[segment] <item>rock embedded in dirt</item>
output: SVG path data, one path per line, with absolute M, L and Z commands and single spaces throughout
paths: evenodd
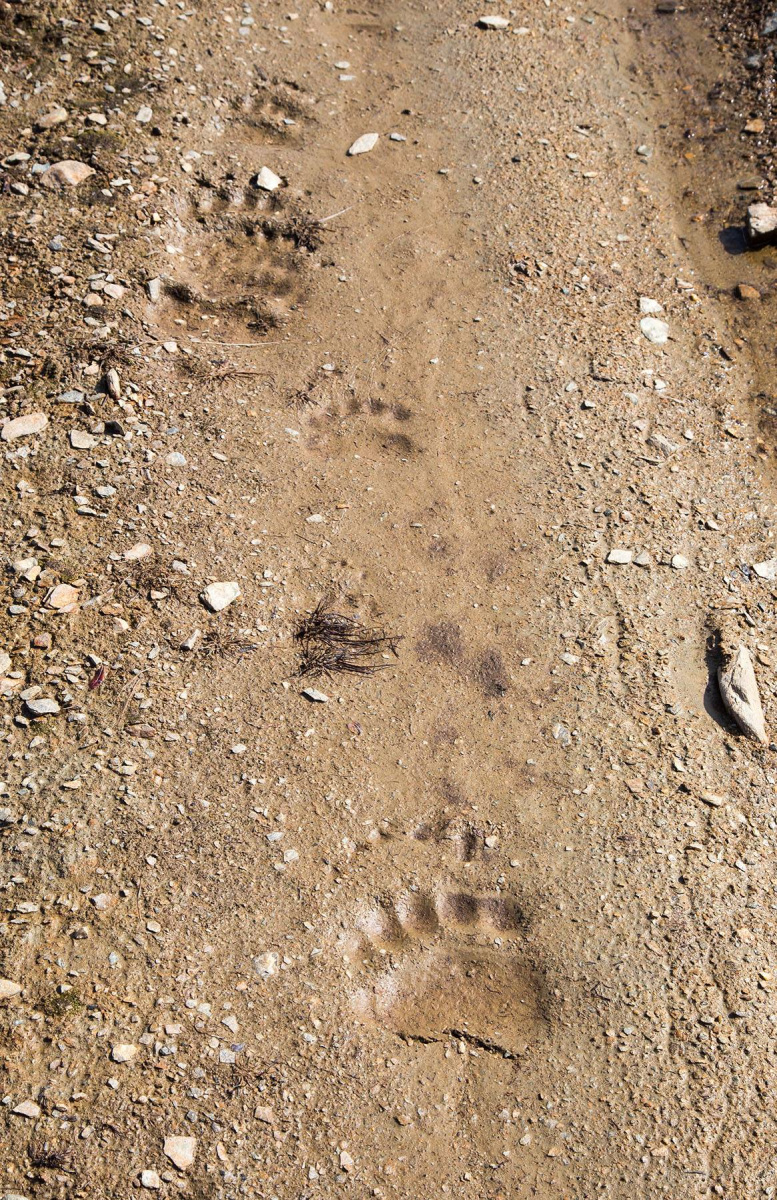
M 149 105 L 142 105 L 137 112 L 135 119 L 138 124 L 147 124 L 153 119 L 153 111 Z
M 140 1177 L 141 1188 L 142 1187 L 148 1190 L 160 1190 L 162 1186 L 162 1182 L 160 1177 L 156 1171 L 150 1170 L 142 1170 Z
M 309 687 L 303 689 L 301 694 L 307 699 L 313 702 L 322 703 L 326 703 L 329 699 L 328 695 L 314 688 Z
M 663 312 L 663 306 L 657 301 L 648 297 L 641 297 L 639 303 L 640 312 L 644 315 L 656 315 Z
M 740 645 L 724 665 L 719 668 L 718 678 L 721 695 L 726 708 L 739 726 L 746 735 L 764 744 L 768 743 L 761 701 L 751 656 L 745 645 Z
M 64 186 L 71 187 L 77 186 L 97 172 L 86 164 L 76 160 L 64 160 L 52 165 L 40 175 L 40 182 L 44 186 L 53 190 Z
M 235 580 L 226 582 L 215 582 L 207 586 L 201 595 L 201 599 L 207 608 L 214 612 L 222 611 L 241 595 L 239 584 Z
M 70 443 L 72 448 L 85 450 L 92 449 L 99 444 L 99 438 L 92 434 L 86 431 L 77 429 L 70 432 Z
M 68 119 L 68 111 L 59 105 L 51 109 L 37 118 L 34 124 L 34 128 L 36 132 L 42 132 L 47 131 L 64 122 Z
M 277 952 L 273 951 L 265 951 L 253 959 L 252 964 L 254 970 L 259 977 L 265 980 L 277 974 L 279 963 L 279 956 Z
M 118 1063 L 125 1063 L 134 1059 L 138 1053 L 138 1047 L 133 1044 L 117 1044 L 112 1048 L 111 1055 L 112 1061 Z
M 503 30 L 508 28 L 510 24 L 509 19 L 499 15 L 484 15 L 478 19 L 477 24 L 479 27 L 492 30 Z
M 11 980 L 5 979 L 0 979 L 0 1001 L 10 999 L 20 994 L 22 990 L 21 985 Z
M 684 555 L 677 553 L 672 556 L 671 561 L 671 567 L 676 570 L 684 570 L 688 568 L 690 564 L 688 559 Z
M 755 287 L 746 283 L 739 283 L 736 287 L 736 295 L 738 299 L 745 301 L 761 301 L 761 292 Z
M 622 565 L 627 565 L 632 562 L 633 554 L 631 550 L 616 548 L 612 548 L 608 554 L 606 561 L 611 564 Z
M 751 247 L 756 248 L 768 244 L 777 240 L 777 208 L 763 202 L 759 202 L 749 206 L 747 211 L 746 228 L 747 241 Z
M 193 1137 L 181 1136 L 170 1136 L 165 1138 L 163 1149 L 164 1154 L 168 1157 L 179 1170 L 185 1170 L 193 1164 L 196 1155 L 197 1139 Z
M 372 151 L 376 145 L 379 139 L 379 133 L 366 133 L 357 138 L 351 145 L 347 152 L 347 156 L 357 156 Z
M 256 188 L 269 192 L 275 191 L 282 184 L 282 179 L 269 168 L 264 165 L 255 177 L 253 183 Z
M 50 608 L 57 610 L 62 610 L 78 602 L 79 596 L 79 592 L 77 588 L 72 585 L 63 583 L 55 586 L 51 591 L 46 598 L 46 605 Z
M 57 715 L 61 711 L 58 702 L 51 698 L 39 697 L 25 701 L 25 708 L 30 715 L 37 716 Z
M 661 345 L 667 342 L 669 335 L 669 327 L 667 323 L 653 316 L 644 316 L 640 322 L 640 327 L 643 334 L 652 344 Z
M 152 546 L 146 543 L 137 543 L 124 552 L 123 558 L 127 561 L 137 561 L 146 558 L 153 554 L 153 550 Z
M 149 299 L 152 303 L 157 303 L 161 297 L 162 281 L 158 276 L 147 280 L 145 285 L 147 294 Z
M 39 1105 L 33 1101 L 25 1100 L 16 1105 L 11 1111 L 15 1114 L 23 1116 L 30 1119 L 37 1119 L 41 1114 L 41 1109 Z
M 769 581 L 774 581 L 777 577 L 777 558 L 773 558 L 753 565 L 753 570 L 759 578 Z
M 48 426 L 48 416 L 43 413 L 37 412 L 18 417 L 10 420 L 0 427 L 0 438 L 5 441 L 11 441 L 20 437 L 41 433 Z

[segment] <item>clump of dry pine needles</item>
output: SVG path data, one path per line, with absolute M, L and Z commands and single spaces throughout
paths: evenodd
M 333 611 L 331 597 L 324 597 L 315 608 L 298 626 L 295 636 L 301 644 L 300 676 L 340 672 L 367 675 L 389 666 L 388 654 L 398 657 L 399 636 L 390 634 L 381 628 L 371 628 L 362 624 L 357 617 Z

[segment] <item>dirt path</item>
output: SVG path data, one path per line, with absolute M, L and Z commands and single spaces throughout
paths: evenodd
M 751 568 L 773 558 L 773 508 L 764 488 L 748 400 L 753 368 L 680 225 L 681 189 L 657 128 L 672 98 L 645 85 L 651 12 L 542 3 L 510 13 L 506 30 L 478 27 L 479 5 L 393 1 L 372 7 L 149 4 L 100 11 L 65 2 L 3 9 L 3 412 L 11 420 L 43 413 L 34 434 L 3 426 L 4 648 L 3 936 L 2 1002 L 6 1155 L 0 1189 L 28 1197 L 116 1197 L 137 1189 L 198 1197 L 643 1197 L 770 1196 L 774 1189 L 773 754 L 739 735 L 723 713 L 714 680 L 716 632 L 753 652 L 768 725 L 774 718 L 774 583 Z M 398 641 L 378 647 L 378 673 L 300 677 L 300 622 L 320 603 Z M 64 159 L 95 170 L 76 186 L 53 187 L 41 168 Z M 236 583 L 240 595 L 214 614 L 202 597 L 210 584 Z M 647 312 L 668 325 L 668 341 L 653 345 L 639 326 Z M 380 135 L 369 153 L 347 156 L 348 146 L 370 131 Z M 272 192 L 253 182 L 264 166 L 281 180 Z

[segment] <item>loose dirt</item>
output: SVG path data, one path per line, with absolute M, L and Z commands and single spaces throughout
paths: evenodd
M 116 1197 L 137 1190 L 200 1198 L 291 1197 L 754 1197 L 774 1194 L 774 750 L 744 739 L 723 710 L 715 678 L 722 647 L 740 642 L 752 652 L 769 730 L 775 725 L 775 578 L 752 567 L 775 559 L 770 444 L 755 429 L 754 381 L 762 369 L 732 308 L 733 267 L 690 212 L 677 162 L 676 37 L 697 50 L 698 93 L 713 62 L 695 18 L 606 6 L 535 4 L 522 11 L 392 0 L 375 7 L 139 3 L 115 10 L 64 1 L 3 8 L 2 412 L 9 420 L 44 413 L 34 432 L 2 441 L 3 861 L 3 1192 L 30 1197 Z M 307 675 L 300 626 L 319 604 L 387 642 L 365 661 L 375 672 Z M 74 159 L 96 172 L 75 186 L 47 187 L 45 166 Z M 648 311 L 669 329 L 655 345 L 639 324 Z M 252 182 L 264 166 L 282 180 L 272 192 Z M 374 149 L 349 158 L 349 145 L 374 131 Z M 509 17 L 506 30 L 478 26 L 485 14 Z

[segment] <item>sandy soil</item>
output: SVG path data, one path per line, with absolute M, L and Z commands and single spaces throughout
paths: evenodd
M 524 9 L 395 0 L 368 6 L 150 3 L 113 9 L 24 1 L 3 6 L 2 420 L 41 419 L 2 429 L 3 696 L 2 1193 L 27 1197 L 330 1197 L 753 1198 L 775 1194 L 774 749 L 743 738 L 723 710 L 715 678 L 721 654 L 740 642 L 751 650 L 769 728 L 775 723 L 775 575 L 774 515 L 765 359 L 731 289 L 755 281 L 770 317 L 769 252 L 737 259 L 717 239 L 722 191 L 681 147 L 689 111 L 707 121 L 707 82 L 726 62 L 693 14 L 536 2 Z M 303 675 L 302 622 L 320 604 L 387 638 L 366 661 L 377 672 Z M 210 584 L 236 583 L 240 595 L 214 614 L 203 598 Z M 65 159 L 94 169 L 72 187 L 44 169 Z M 645 314 L 669 326 L 661 345 L 644 336 Z M 281 180 L 271 193 L 253 182 L 264 166 Z M 486 12 L 509 18 L 505 30 L 478 27 Z M 374 131 L 371 151 L 349 157 L 349 145 Z M 734 134 L 720 160 L 737 165 Z

